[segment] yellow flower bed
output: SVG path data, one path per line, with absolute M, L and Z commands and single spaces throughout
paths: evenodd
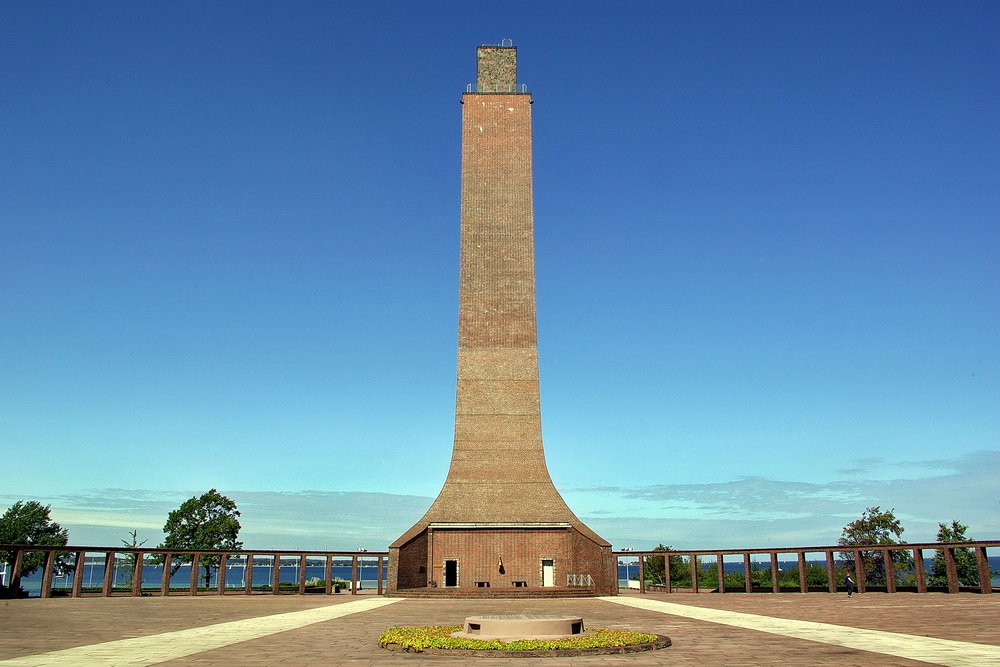
M 657 639 L 656 635 L 611 629 L 588 629 L 593 633 L 577 637 L 552 640 L 538 640 L 530 639 L 505 642 L 498 640 L 482 640 L 466 638 L 450 637 L 451 633 L 462 630 L 462 626 L 424 626 L 420 627 L 396 627 L 386 630 L 379 638 L 379 647 L 385 647 L 390 644 L 399 644 L 404 651 L 420 652 L 426 649 L 491 650 L 517 651 L 603 648 L 651 643 Z

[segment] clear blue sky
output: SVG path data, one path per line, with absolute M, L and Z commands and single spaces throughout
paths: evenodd
M 28 497 L 49 504 L 76 544 L 115 544 L 132 528 L 155 544 L 168 510 L 214 486 L 239 502 L 249 547 L 382 549 L 420 516 L 444 481 L 452 444 L 456 361 L 460 95 L 475 77 L 475 46 L 510 38 L 519 48 L 519 76 L 534 96 L 536 254 L 544 437 L 550 472 L 572 509 L 617 546 L 699 548 L 830 544 L 868 506 L 895 507 L 910 541 L 933 540 L 937 523 L 959 518 L 980 539 L 1000 537 L 1000 225 L 998 114 L 1000 107 L 1000 5 L 994 2 L 368 2 L 8 2 L 0 5 L 0 445 L 4 463 L 0 505 Z

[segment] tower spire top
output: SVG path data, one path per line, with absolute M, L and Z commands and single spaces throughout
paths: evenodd
M 515 93 L 517 86 L 517 47 L 511 45 L 491 46 L 483 46 L 477 47 L 477 93 Z M 504 44 L 511 41 L 504 39 Z

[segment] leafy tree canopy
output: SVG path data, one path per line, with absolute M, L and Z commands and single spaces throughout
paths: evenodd
M 50 518 L 50 506 L 44 506 L 36 501 L 18 501 L 0 517 L 0 544 L 49 545 L 61 546 L 68 544 L 68 529 L 64 529 Z M 44 552 L 30 552 L 22 555 L 22 576 L 28 576 L 44 564 L 45 556 Z M 14 566 L 14 552 L 2 551 L 0 557 L 10 567 Z
M 666 579 L 665 564 L 668 557 L 671 570 L 671 578 L 674 583 L 690 578 L 690 568 L 679 555 L 665 555 L 661 558 L 655 557 L 647 557 L 644 562 L 644 574 L 647 581 L 659 584 L 665 583 Z M 652 550 L 658 552 L 669 552 L 673 551 L 672 547 L 661 544 Z
M 214 488 L 199 497 L 193 497 L 184 502 L 178 509 L 171 512 L 163 529 L 166 539 L 158 546 L 162 548 L 173 549 L 237 550 L 242 548 L 242 542 L 236 540 L 241 526 L 238 519 L 240 514 L 234 501 L 220 494 Z M 205 568 L 205 586 L 209 585 L 212 568 L 218 567 L 220 557 L 208 557 L 200 559 L 200 564 Z M 191 562 L 191 556 L 180 556 L 174 562 L 173 571 L 175 572 L 181 563 Z
M 962 542 L 973 541 L 972 539 L 966 536 L 967 526 L 954 519 L 950 525 L 943 523 L 939 523 L 939 529 L 936 536 L 936 541 L 944 543 L 958 543 Z
M 879 506 L 867 508 L 861 517 L 845 526 L 837 544 L 841 546 L 853 546 L 899 544 L 905 543 L 900 537 L 904 531 L 900 520 L 895 517 L 893 509 L 882 511 Z M 884 560 L 880 551 L 861 550 L 856 552 L 850 551 L 841 552 L 841 558 L 847 567 L 853 568 L 855 563 L 855 554 L 860 558 L 866 578 L 873 584 L 886 584 L 886 569 Z M 904 550 L 892 551 L 892 563 L 912 564 L 912 557 Z
M 184 502 L 180 508 L 169 513 L 167 521 L 162 530 L 166 536 L 160 547 L 172 549 L 221 549 L 232 550 L 241 549 L 242 543 L 236 540 L 241 526 L 238 519 L 240 514 L 234 501 L 218 493 L 215 488 L 199 497 L 193 497 Z
M 894 508 L 886 511 L 881 511 L 879 506 L 867 508 L 860 519 L 855 520 L 844 527 L 841 537 L 838 541 L 838 545 L 845 546 L 890 544 L 901 543 L 900 537 L 904 531 L 900 521 L 894 514 Z
M 979 573 L 975 554 L 970 548 L 955 548 L 953 552 L 959 583 L 966 586 L 974 586 L 979 584 Z M 972 538 L 966 536 L 967 527 L 956 520 L 952 520 L 951 524 L 939 523 L 936 541 L 944 543 L 954 543 L 972 541 Z M 943 548 L 935 551 L 932 563 L 931 572 L 928 583 L 941 586 L 947 585 L 947 572 L 945 554 Z

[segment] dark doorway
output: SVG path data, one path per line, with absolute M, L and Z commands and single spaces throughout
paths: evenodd
M 444 586 L 449 587 L 458 587 L 458 560 L 444 560 Z

